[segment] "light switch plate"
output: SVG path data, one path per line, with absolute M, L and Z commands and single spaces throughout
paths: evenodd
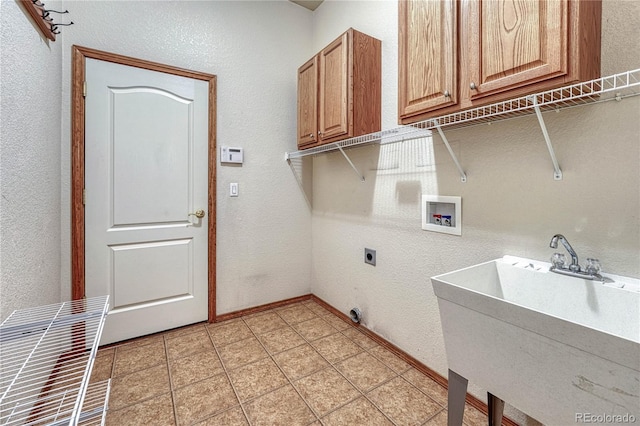
M 239 188 L 238 183 L 230 183 L 230 189 L 229 193 L 230 197 L 238 197 L 239 195 Z

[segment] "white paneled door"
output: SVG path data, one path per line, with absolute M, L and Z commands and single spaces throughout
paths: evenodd
M 206 320 L 208 311 L 207 229 L 208 173 L 208 82 L 94 59 L 86 59 L 85 142 L 85 289 L 87 297 L 105 294 L 111 295 L 111 305 L 101 343 L 105 344 Z

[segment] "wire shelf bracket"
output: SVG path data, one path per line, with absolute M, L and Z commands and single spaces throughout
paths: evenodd
M 440 137 L 444 143 L 452 159 L 456 166 L 461 177 L 461 182 L 466 183 L 467 181 L 467 177 L 457 158 L 450 145 L 447 138 L 442 130 L 441 125 L 436 121 L 435 126 L 438 132 Z
M 412 124 L 301 150 L 289 152 L 284 155 L 287 160 L 339 150 L 345 157 L 360 179 L 364 180 L 363 176 L 355 167 L 344 151 L 345 149 L 366 144 L 384 144 L 402 142 L 432 135 L 432 131 L 437 131 L 445 144 L 460 174 L 462 182 L 466 182 L 466 175 L 453 152 L 444 134 L 444 130 L 453 130 L 515 118 L 533 114 L 537 116 L 553 164 L 555 180 L 562 180 L 562 174 L 543 117 L 542 113 L 580 106 L 605 102 L 613 100 L 620 101 L 625 98 L 640 95 L 640 68 L 620 73 L 516 98 L 428 119 Z
M 365 182 L 365 178 L 363 174 L 361 174 L 348 156 L 345 152 L 342 147 L 338 146 L 339 151 L 340 151 L 353 170 L 360 179 L 361 182 Z
M 556 157 L 554 149 L 549 136 L 541 110 L 536 97 L 534 96 L 532 100 L 533 106 L 544 138 L 553 164 L 554 170 L 554 180 L 562 180 L 562 172 Z
M 307 205 L 311 208 L 312 204 L 305 190 L 302 170 L 303 166 L 303 158 L 297 158 L 293 159 L 289 158 L 288 153 L 285 153 L 285 159 L 289 165 L 299 187 L 304 196 Z

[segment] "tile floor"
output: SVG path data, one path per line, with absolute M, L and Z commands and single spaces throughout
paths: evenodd
M 350 324 L 313 301 L 309 300 L 215 324 L 198 324 L 142 338 L 99 350 L 91 380 L 112 379 L 107 425 L 253 425 L 446 425 L 446 390 Z M 470 426 L 487 424 L 487 417 L 471 406 L 466 406 L 465 423 Z

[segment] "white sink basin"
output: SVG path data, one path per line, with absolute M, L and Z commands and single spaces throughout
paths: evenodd
M 586 419 L 575 417 L 585 413 L 615 415 L 632 415 L 640 421 L 640 280 L 606 274 L 607 282 L 591 281 L 549 272 L 549 263 L 510 256 L 434 277 L 432 281 L 439 304 L 449 368 L 453 371 L 535 418 L 548 424 L 567 424 Z

